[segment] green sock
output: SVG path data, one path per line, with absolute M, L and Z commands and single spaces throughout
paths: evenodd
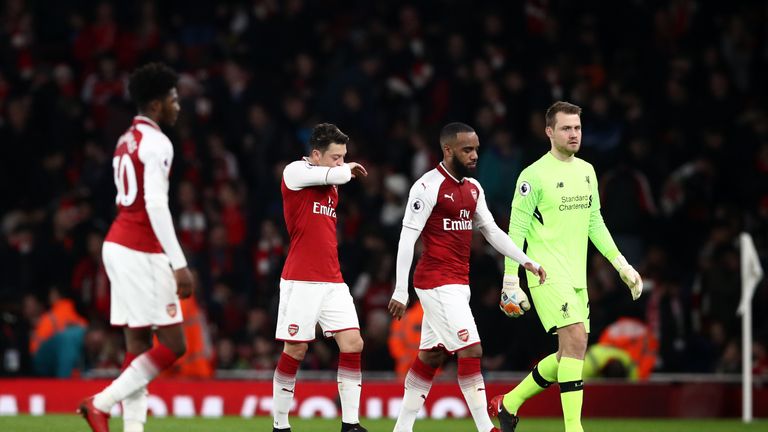
M 583 398 L 583 385 L 582 374 L 584 361 L 578 359 L 566 357 L 562 357 L 558 369 L 558 381 L 561 393 L 561 401 L 566 432 L 583 432 L 581 421 L 581 414 Z
M 540 361 L 526 378 L 511 391 L 504 396 L 503 405 L 508 412 L 516 415 L 519 408 L 526 400 L 546 389 L 550 385 L 557 380 L 558 363 L 556 353 L 553 353 Z

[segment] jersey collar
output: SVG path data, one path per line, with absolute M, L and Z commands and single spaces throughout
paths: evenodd
M 456 183 L 459 184 L 463 184 L 464 180 L 464 179 L 460 180 L 456 179 L 447 169 L 442 161 L 438 165 L 437 169 L 442 175 L 451 179 Z
M 145 116 L 139 115 L 138 115 L 134 117 L 133 121 L 133 125 L 141 124 L 145 124 L 150 126 L 159 131 L 162 129 L 151 119 Z

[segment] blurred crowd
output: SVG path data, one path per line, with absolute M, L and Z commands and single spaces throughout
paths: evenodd
M 334 122 L 351 137 L 348 159 L 364 164 L 371 175 L 341 187 L 338 217 L 339 255 L 343 274 L 356 300 L 364 339 L 363 370 L 393 371 L 402 351 L 400 336 L 419 327 L 393 329 L 386 309 L 393 286 L 397 239 L 410 183 L 439 162 L 438 130 L 449 120 L 472 124 L 481 138 L 478 176 L 498 224 L 505 229 L 517 174 L 550 148 L 544 132 L 544 109 L 555 100 L 567 100 L 584 108 L 582 157 L 594 165 L 599 177 L 604 219 L 623 253 L 645 278 L 646 293 L 635 303 L 609 263 L 593 250 L 588 263 L 593 341 L 621 317 L 636 317 L 658 341 L 657 372 L 736 372 L 740 370 L 740 328 L 736 311 L 740 297 L 738 232 L 751 231 L 765 268 L 768 248 L 768 11 L 765 1 L 634 0 L 622 2 L 534 0 L 518 1 L 352 1 L 262 0 L 214 2 L 204 0 L 44 2 L 5 0 L 0 17 L 0 375 L 50 374 L 35 361 L 43 325 L 54 309 L 65 305 L 81 344 L 74 368 L 78 372 L 122 364 L 122 333 L 109 327 L 109 284 L 100 257 L 101 243 L 114 215 L 113 147 L 135 112 L 126 93 L 126 77 L 140 63 L 163 60 L 182 74 L 178 86 L 182 111 L 177 127 L 165 131 L 176 145 L 170 195 L 178 235 L 199 282 L 195 300 L 200 309 L 201 353 L 219 370 L 273 370 L 282 347 L 273 340 L 280 270 L 288 249 L 279 185 L 283 166 L 307 153 L 307 137 L 316 122 Z M 512 321 L 497 310 L 503 261 L 479 236 L 472 244 L 472 306 L 483 341 L 485 369 L 524 371 L 555 346 L 533 313 Z M 768 375 L 768 285 L 763 280 L 754 300 L 756 370 Z M 317 339 L 301 369 L 335 369 L 335 344 Z

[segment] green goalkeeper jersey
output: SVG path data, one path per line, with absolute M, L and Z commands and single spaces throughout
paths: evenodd
M 582 159 L 576 158 L 569 162 L 562 162 L 548 152 L 544 156 L 523 170 L 518 178 L 510 215 L 509 235 L 515 244 L 522 245 L 524 240 L 528 241 L 527 255 L 544 267 L 547 273 L 547 284 L 565 285 L 575 288 L 586 288 L 586 265 L 588 237 L 610 262 L 618 256 L 619 252 L 601 216 L 598 183 L 593 166 Z M 517 274 L 518 264 L 507 257 L 505 261 L 505 273 Z M 538 286 L 538 277 L 526 271 L 529 287 Z

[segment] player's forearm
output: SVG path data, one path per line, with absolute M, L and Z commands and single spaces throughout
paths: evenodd
M 397 301 L 403 304 L 407 304 L 408 300 L 408 282 L 414 254 L 414 247 L 420 232 L 411 228 L 403 227 L 401 233 L 398 245 L 398 249 L 396 261 L 396 278 L 395 289 L 392 298 Z
M 509 236 L 502 231 L 499 227 L 492 223 L 479 228 L 482 234 L 493 248 L 506 257 L 519 264 L 523 264 L 530 262 L 537 266 L 539 265 L 531 259 L 513 242 Z
M 596 211 L 591 214 L 589 229 L 589 238 L 595 246 L 605 258 L 612 262 L 620 253 L 599 211 Z
M 172 268 L 176 270 L 187 266 L 187 262 L 180 245 L 176 236 L 170 211 L 166 203 L 153 203 L 147 202 L 146 210 L 153 230 L 165 253 L 169 258 Z
M 343 165 L 330 168 L 326 176 L 326 180 L 325 184 L 332 185 L 339 185 L 348 183 L 352 178 L 351 169 L 348 164 L 343 164 Z
M 294 190 L 298 190 L 306 187 L 328 185 L 339 185 L 347 183 L 351 180 L 352 176 L 351 170 L 348 164 L 333 167 L 315 166 L 309 166 L 305 164 L 294 163 L 288 166 L 284 172 L 284 178 L 287 188 Z
M 144 182 L 144 193 L 145 207 L 154 233 L 165 253 L 168 257 L 174 270 L 186 267 L 187 263 L 176 236 L 168 204 L 168 191 L 169 187 L 167 174 L 163 169 L 164 164 L 161 159 L 149 156 L 145 161 Z

